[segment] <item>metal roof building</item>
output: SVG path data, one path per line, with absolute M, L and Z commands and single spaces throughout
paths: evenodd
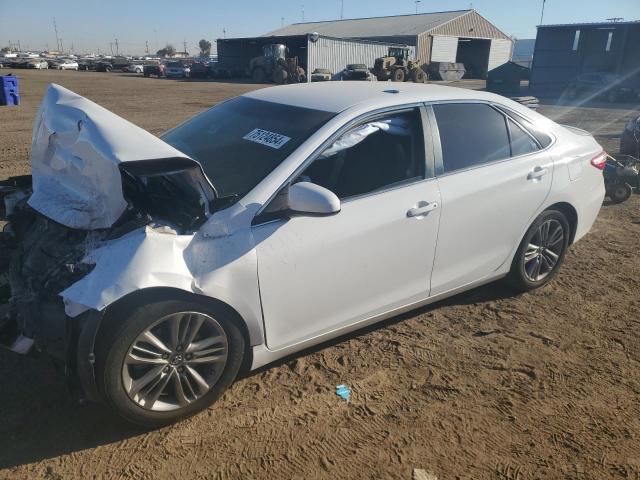
M 316 32 L 321 35 L 349 39 L 362 39 L 385 43 L 403 44 L 415 46 L 416 59 L 424 65 L 434 62 L 453 62 L 464 63 L 471 77 L 484 78 L 488 71 L 510 60 L 513 47 L 513 40 L 474 10 L 461 10 L 409 15 L 353 19 L 300 23 L 290 25 L 268 33 L 262 37 L 278 37 L 304 35 Z
M 621 74 L 626 77 L 628 82 L 640 86 L 640 21 L 628 21 L 626 22 L 609 22 L 551 25 L 539 26 L 536 40 L 532 66 L 530 86 L 536 90 L 559 91 L 566 87 L 570 81 L 582 73 L 593 72 L 604 72 Z

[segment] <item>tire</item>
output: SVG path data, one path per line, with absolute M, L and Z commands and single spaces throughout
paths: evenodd
M 613 203 L 618 204 L 623 202 L 629 199 L 632 193 L 632 188 L 628 184 L 621 182 L 611 185 L 607 190 L 607 194 L 610 198 Z
M 512 263 L 510 272 L 506 278 L 506 282 L 509 287 L 520 292 L 526 292 L 540 287 L 552 279 L 562 264 L 568 247 L 571 232 L 569 224 L 564 214 L 556 210 L 547 210 L 536 219 L 527 231 L 519 246 Z M 556 228 L 561 228 L 562 239 L 557 240 Z M 549 225 L 546 240 L 543 233 L 545 225 Z M 536 265 L 540 265 L 540 276 L 536 275 Z M 547 271 L 549 263 L 554 261 L 553 266 Z M 534 250 L 530 246 L 536 246 L 539 250 Z
M 405 71 L 400 68 L 398 68 L 392 72 L 392 81 L 395 82 L 404 82 L 405 80 Z
M 427 81 L 427 76 L 425 72 L 420 68 L 415 68 L 417 69 L 414 69 L 411 76 L 414 83 L 426 83 Z
M 96 382 L 104 401 L 120 416 L 130 422 L 146 427 L 154 428 L 170 424 L 193 415 L 214 403 L 233 382 L 242 364 L 246 344 L 243 332 L 237 322 L 224 308 L 212 306 L 207 300 L 178 294 L 169 294 L 150 302 L 141 301 L 123 308 L 116 307 L 106 315 L 95 350 L 96 358 Z M 172 345 L 169 326 L 177 324 L 182 327 L 179 334 L 188 338 L 191 328 L 199 319 L 203 319 L 195 338 L 185 346 Z M 165 351 L 139 337 L 150 329 L 172 353 L 165 353 L 162 358 L 158 358 L 159 353 Z M 200 342 L 200 338 L 212 340 L 223 339 L 203 346 L 200 352 L 188 353 L 190 348 Z M 213 353 L 227 356 L 225 362 L 214 360 L 211 364 L 201 361 L 210 358 L 219 358 Z M 140 362 L 140 354 L 145 362 L 149 362 L 150 352 L 153 364 L 130 364 L 133 353 L 136 362 Z M 144 385 L 136 395 L 136 381 L 141 381 Z M 162 396 L 154 400 L 160 385 Z M 146 351 L 138 349 L 141 341 Z M 145 375 L 153 380 L 149 381 L 142 379 Z M 196 370 L 197 375 L 191 374 L 190 370 Z M 178 396 L 178 387 L 183 393 Z M 185 317 L 185 312 L 189 312 L 189 318 Z
M 252 80 L 256 83 L 265 83 L 267 79 L 266 73 L 264 69 L 260 67 L 256 67 L 252 72 Z

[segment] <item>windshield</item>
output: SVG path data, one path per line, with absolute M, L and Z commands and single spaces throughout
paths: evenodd
M 220 197 L 234 196 L 237 200 L 246 194 L 270 173 L 299 146 L 319 128 L 336 114 L 333 113 L 256 100 L 245 97 L 237 97 L 206 111 L 165 134 L 162 139 L 169 144 L 199 162 Z
M 167 67 L 172 68 L 180 68 L 184 66 L 179 62 L 169 62 L 167 65 Z

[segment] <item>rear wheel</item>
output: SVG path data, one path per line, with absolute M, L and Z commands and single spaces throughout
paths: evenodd
M 106 402 L 121 416 L 131 422 L 148 427 L 157 427 L 169 424 L 197 413 L 211 404 L 231 385 L 241 366 L 245 345 L 244 336 L 236 322 L 223 309 L 215 308 L 198 299 L 187 301 L 177 298 L 138 305 L 126 312 L 104 319 L 105 330 L 96 349 L 96 376 L 99 388 Z
M 611 198 L 612 202 L 617 204 L 625 201 L 629 199 L 632 193 L 632 188 L 628 184 L 621 182 L 611 185 L 607 190 L 607 195 Z
M 507 284 L 518 291 L 529 291 L 544 285 L 553 277 L 563 262 L 570 238 L 570 229 L 568 221 L 562 212 L 555 210 L 547 210 L 536 219 L 525 235 L 519 247 L 513 260 L 510 272 L 507 278 Z

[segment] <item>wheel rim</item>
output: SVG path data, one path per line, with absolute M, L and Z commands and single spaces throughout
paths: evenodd
M 533 282 L 538 282 L 544 279 L 556 268 L 564 247 L 565 232 L 561 223 L 554 219 L 549 219 L 542 223 L 531 237 L 524 255 L 524 271 L 527 279 Z
M 130 347 L 125 358 L 122 373 L 123 385 L 130 399 L 146 410 L 157 411 L 170 411 L 186 407 L 208 393 L 218 380 L 225 368 L 228 356 L 228 340 L 223 328 L 216 320 L 209 316 L 198 312 L 179 312 L 162 318 L 145 329 L 135 340 Z

